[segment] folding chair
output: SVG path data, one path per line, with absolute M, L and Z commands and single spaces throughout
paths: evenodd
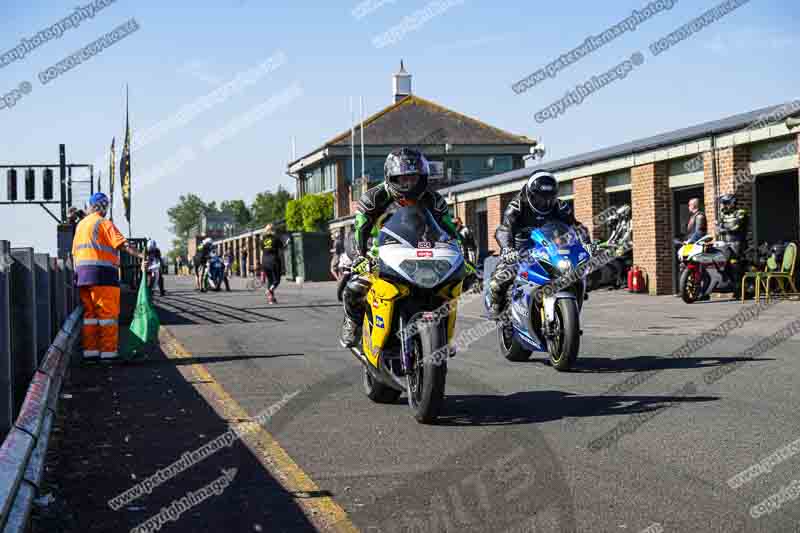
M 779 286 L 781 295 L 786 296 L 800 296 L 800 292 L 797 288 L 794 282 L 795 273 L 797 258 L 797 244 L 793 242 L 788 244 L 784 252 L 782 264 L 780 270 L 763 274 L 766 291 L 767 300 L 769 303 L 771 296 L 771 282 L 773 279 L 777 281 Z M 791 292 L 786 290 L 785 282 L 787 281 L 792 290 Z

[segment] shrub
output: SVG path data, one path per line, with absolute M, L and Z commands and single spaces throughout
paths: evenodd
M 286 226 L 289 231 L 303 231 L 303 213 L 301 201 L 293 199 L 287 202 L 285 212 Z

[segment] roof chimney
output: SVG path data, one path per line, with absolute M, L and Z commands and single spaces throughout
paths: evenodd
M 395 104 L 407 96 L 412 95 L 412 82 L 411 80 L 412 76 L 405 71 L 403 62 L 401 59 L 400 71 L 393 75 L 393 100 Z

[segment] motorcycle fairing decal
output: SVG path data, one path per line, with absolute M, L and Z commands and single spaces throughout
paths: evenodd
M 448 303 L 449 307 L 448 321 L 447 328 L 448 342 L 453 339 L 455 325 L 457 318 L 458 298 L 461 296 L 463 288 L 463 281 L 459 281 L 455 283 L 444 287 L 438 291 L 437 295 L 446 299 L 451 299 Z
M 369 320 L 365 315 L 363 349 L 368 360 L 374 367 L 378 369 L 378 359 L 382 350 L 390 338 L 394 307 L 395 302 L 409 293 L 408 289 L 400 285 L 396 285 L 374 276 L 371 280 L 372 285 L 366 299 L 372 308 L 372 315 L 376 327 L 370 328 Z

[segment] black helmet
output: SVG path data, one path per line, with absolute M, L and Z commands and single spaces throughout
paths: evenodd
M 718 200 L 721 207 L 727 210 L 730 209 L 734 209 L 736 206 L 736 196 L 733 194 L 724 194 L 719 196 Z
M 417 199 L 427 188 L 430 171 L 428 161 L 421 152 L 406 147 L 392 152 L 388 155 L 384 166 L 385 186 L 394 199 Z
M 557 202 L 558 192 L 558 183 L 555 177 L 551 173 L 544 171 L 537 171 L 529 179 L 526 185 L 526 194 L 529 205 L 536 212 L 542 214 L 547 214 L 554 208 Z

